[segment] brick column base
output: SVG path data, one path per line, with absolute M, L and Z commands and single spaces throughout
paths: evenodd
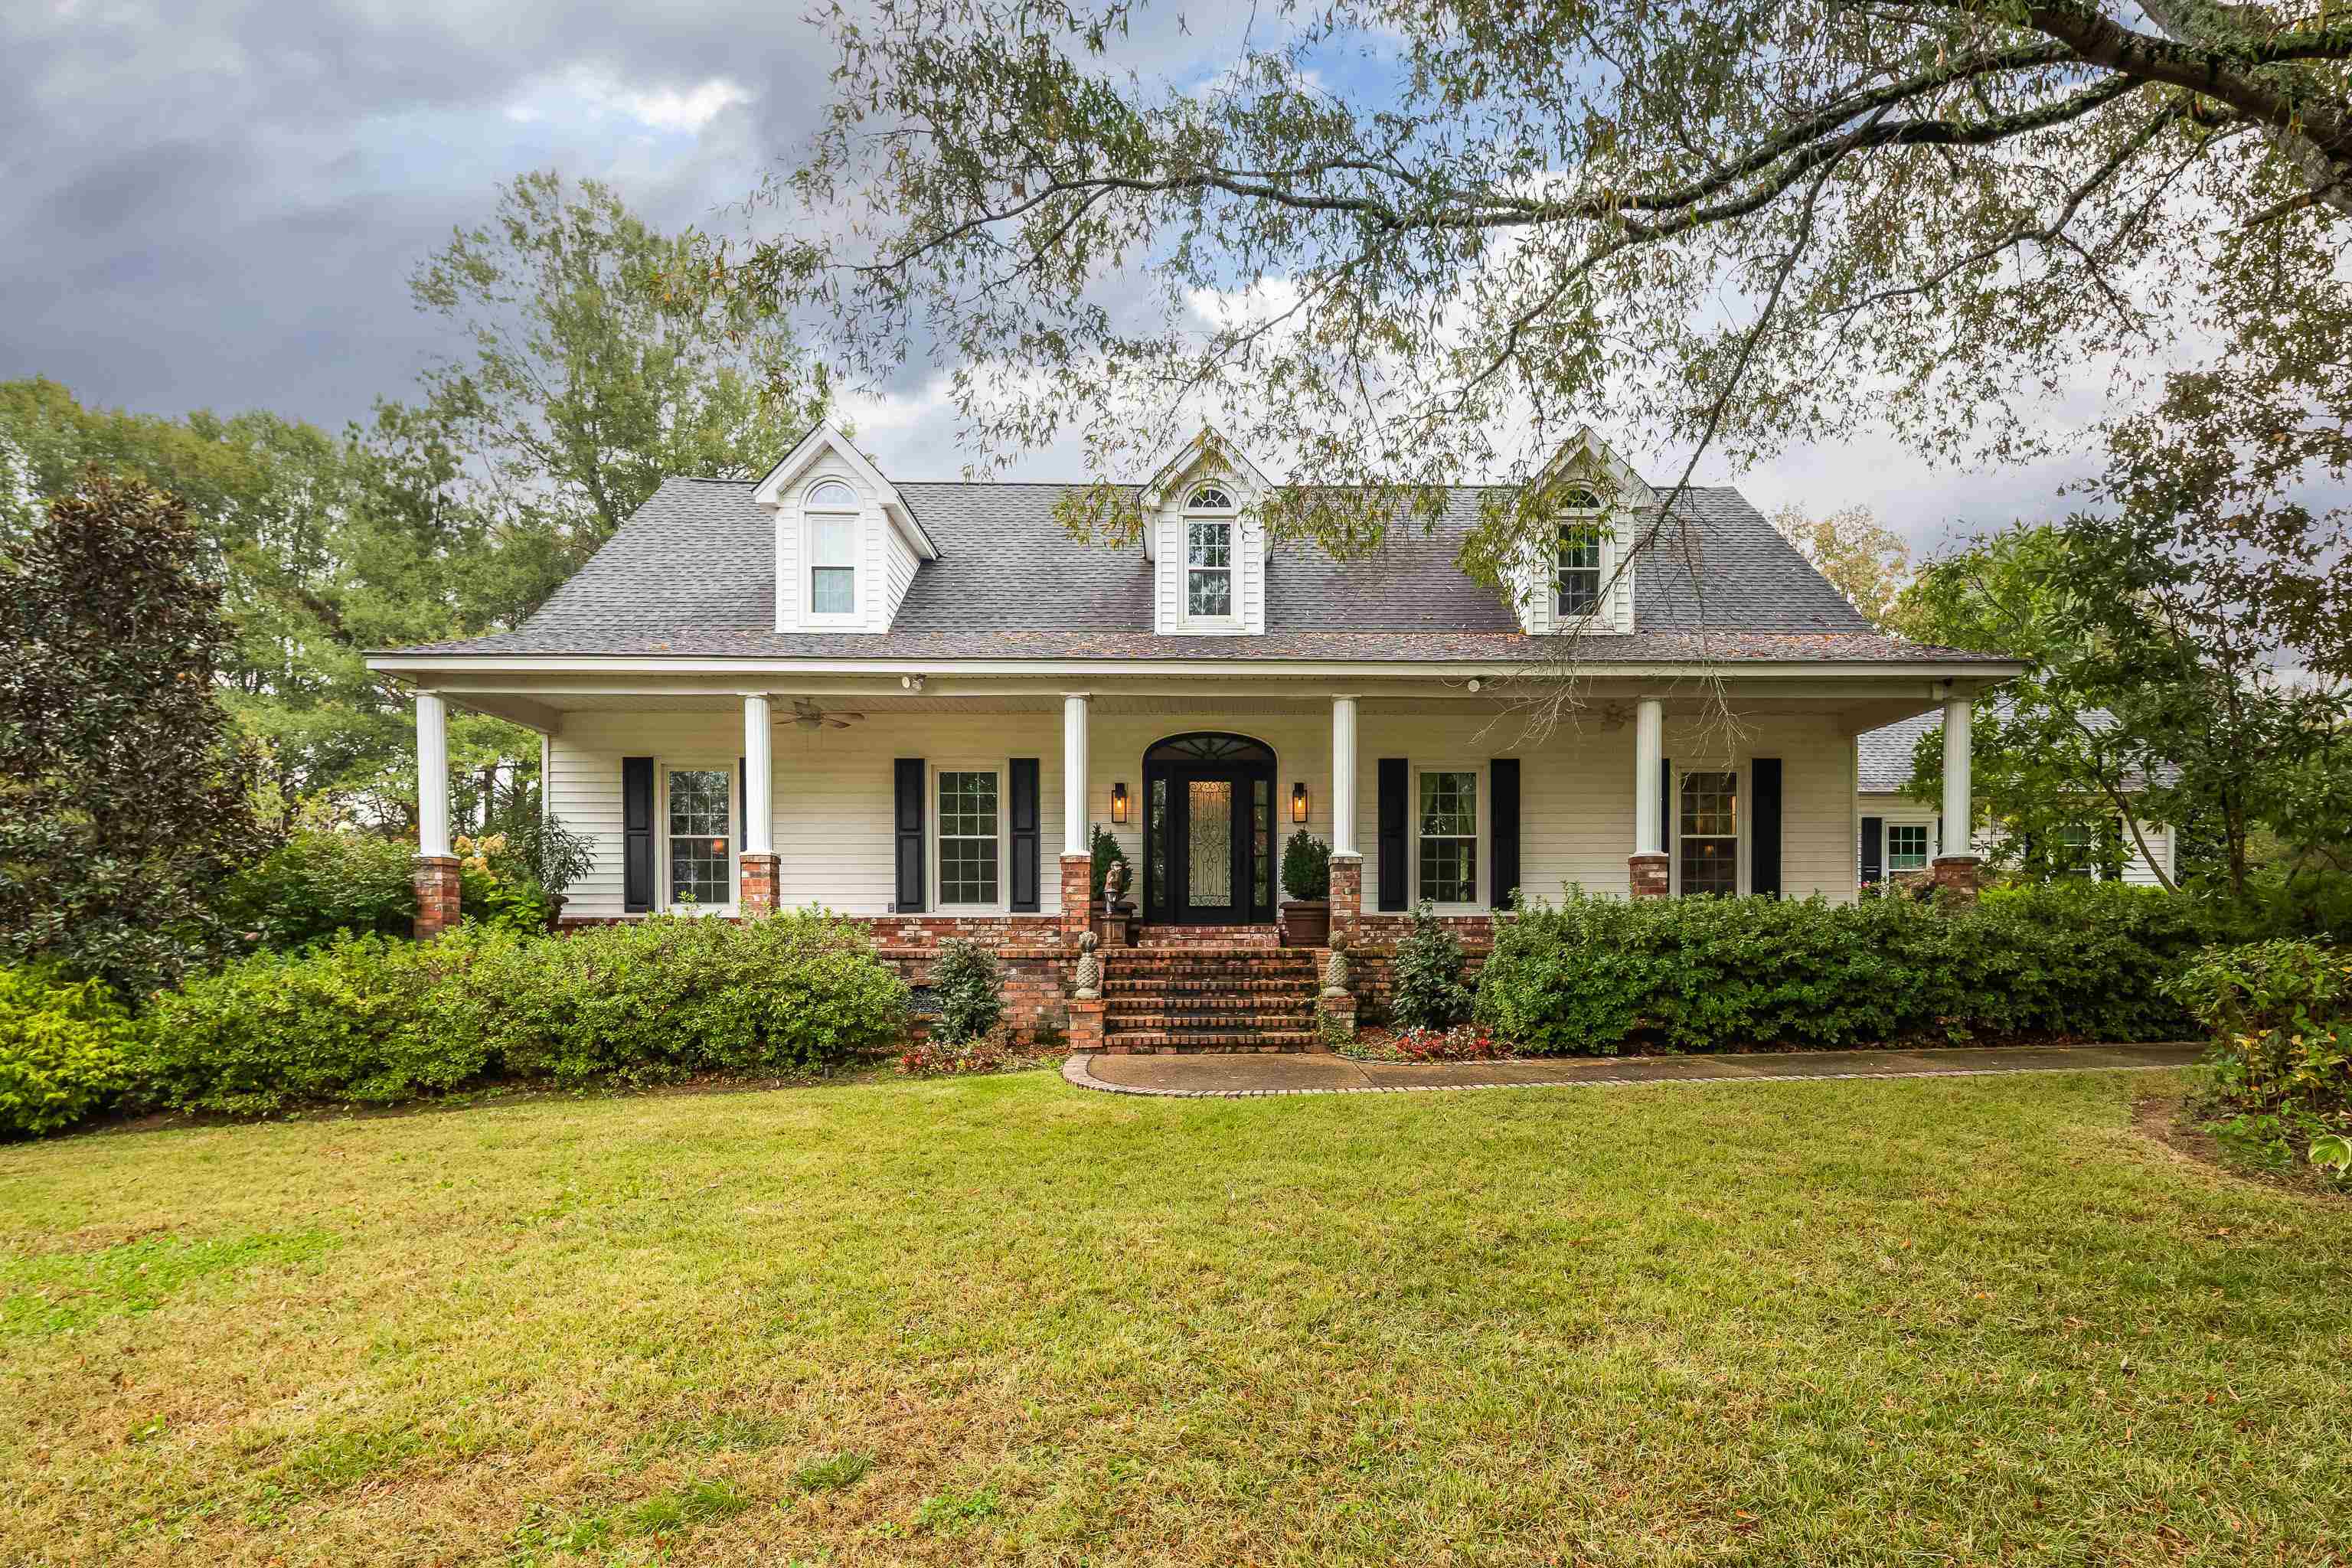
M 1323 1026 L 1324 1044 L 1329 1045 L 1355 1039 L 1357 1026 L 1357 1000 L 1353 994 L 1327 994 L 1318 997 L 1318 1017 Z
M 459 859 L 451 856 L 419 857 L 414 861 L 413 883 L 417 896 L 417 912 L 413 924 L 414 936 L 419 941 L 428 941 L 459 924 L 462 886 Z
M 1669 857 L 1663 853 L 1637 853 L 1628 858 L 1631 895 L 1635 898 L 1662 898 L 1670 895 L 1671 882 Z
M 1361 909 L 1362 860 L 1360 855 L 1335 855 L 1329 860 L 1329 931 L 1333 937 L 1345 936 L 1351 943 L 1356 934 Z
M 1089 929 L 1091 919 L 1092 858 L 1090 855 L 1066 854 L 1061 857 L 1061 928 L 1065 942 L 1075 947 L 1078 936 Z
M 1938 857 L 1932 863 L 1931 880 L 1940 898 L 1960 901 L 1975 901 L 1980 884 L 1980 860 L 1973 856 Z
M 1068 1047 L 1072 1053 L 1096 1053 L 1103 1050 L 1105 1042 L 1105 1022 L 1108 1003 L 1102 999 L 1074 999 L 1067 1003 L 1068 1022 L 1067 1034 Z
M 781 857 L 773 853 L 745 853 L 740 858 L 739 898 L 739 914 L 747 919 L 760 918 L 774 913 L 778 906 Z

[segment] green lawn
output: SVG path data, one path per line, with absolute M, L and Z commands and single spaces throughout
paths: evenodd
M 2180 1159 L 2132 1128 L 2131 1100 L 2172 1084 L 2158 1074 L 1187 1101 L 1087 1095 L 1036 1074 L 985 1080 L 491 1107 L 416 1116 L 97 1136 L 0 1149 L 0 1563 L 2340 1563 L 2352 1546 L 2352 1205 L 2252 1185 Z

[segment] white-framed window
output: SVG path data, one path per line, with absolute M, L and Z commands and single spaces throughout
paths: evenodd
M 2061 826 L 2053 836 L 2053 850 L 2049 861 L 2053 874 L 2057 877 L 2089 879 L 2095 877 L 2097 833 L 2090 823 L 2075 823 Z
M 1739 892 L 1739 775 L 1737 770 L 1694 770 L 1682 773 L 1678 781 L 1675 865 L 1678 893 L 1684 896 L 1712 895 L 1733 896 Z
M 814 617 L 853 618 L 857 613 L 856 568 L 862 507 L 856 490 L 839 479 L 823 479 L 810 489 L 804 500 L 809 615 Z
M 1891 872 L 1925 870 L 1928 867 L 1930 828 L 1925 824 L 1898 824 L 1886 825 L 1885 835 L 1886 869 Z
M 1581 619 L 1600 614 L 1604 576 L 1604 546 L 1608 532 L 1599 518 L 1602 510 L 1600 498 L 1590 489 L 1580 488 L 1570 490 L 1564 500 L 1568 515 L 1559 527 L 1556 546 L 1554 588 L 1557 615 L 1563 620 Z
M 671 907 L 709 909 L 735 904 L 735 769 L 730 765 L 665 764 L 661 768 L 666 903 Z
M 1185 520 L 1185 617 L 1192 621 L 1225 621 L 1237 619 L 1235 570 L 1236 509 L 1230 490 L 1220 483 L 1196 486 L 1187 500 Z
M 1444 906 L 1475 907 L 1479 899 L 1484 820 L 1483 770 L 1476 766 L 1434 764 L 1415 769 L 1413 806 L 1414 897 Z
M 941 909 L 962 908 L 1003 909 L 1006 891 L 1004 769 L 997 763 L 940 764 L 934 772 L 933 795 L 937 846 L 937 905 Z

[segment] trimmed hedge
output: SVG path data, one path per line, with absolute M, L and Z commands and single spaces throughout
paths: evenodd
M 1836 1047 L 1883 1042 L 2069 1038 L 2129 1041 L 2182 1037 L 2191 1021 L 2163 984 L 2212 934 L 2197 905 L 2178 896 L 2112 884 L 2083 884 L 2022 890 L 1961 906 L 1880 898 L 1846 905 L 1757 899 L 1611 900 L 1571 895 L 1560 907 L 1531 907 L 1498 925 L 1494 952 L 1480 977 L 1475 1016 L 1519 1047 L 1536 1053 L 1613 1055 L 1640 1035 L 1670 1050 L 1702 1052 L 1765 1045 Z
M 561 937 L 526 936 L 469 923 L 427 944 L 341 935 L 302 954 L 259 954 L 162 998 L 138 1068 L 151 1100 L 175 1108 L 254 1115 L 308 1102 L 399 1102 L 500 1078 L 573 1088 L 671 1081 L 705 1073 L 770 1073 L 816 1066 L 895 1045 L 906 1028 L 908 992 L 900 978 L 876 956 L 863 929 L 826 916 L 798 911 L 747 922 L 667 916 Z
M 416 912 L 413 844 L 368 833 L 310 831 L 296 834 L 238 877 L 228 890 L 227 915 L 234 923 L 257 934 L 266 948 L 292 950 L 327 940 L 340 931 L 358 935 L 405 936 Z
M 131 1059 L 139 1036 L 138 1026 L 102 981 L 67 981 L 46 968 L 0 965 L 0 1132 L 37 1134 L 66 1128 L 97 1110 L 131 1083 Z

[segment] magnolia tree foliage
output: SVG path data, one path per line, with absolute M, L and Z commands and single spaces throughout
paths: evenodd
M 252 809 L 257 758 L 236 738 L 215 680 L 228 643 L 210 545 L 190 524 L 184 505 L 143 482 L 91 474 L 0 559 L 0 952 L 11 959 L 54 963 L 76 976 L 105 979 L 125 996 L 142 996 L 233 945 L 214 908 L 227 879 L 267 847 Z
M 1215 75 L 1171 82 L 1127 68 L 1129 35 L 1157 21 L 1138 0 L 885 0 L 826 16 L 841 56 L 832 117 L 805 159 L 765 188 L 791 209 L 790 238 L 704 258 L 747 310 L 812 307 L 831 322 L 837 365 L 877 380 L 923 351 L 943 365 L 984 461 L 1076 431 L 1100 475 L 1133 475 L 1209 411 L 1241 447 L 1284 457 L 1296 485 L 1266 506 L 1269 525 L 1343 552 L 1370 548 L 1398 521 L 1434 517 L 1438 484 L 1538 476 L 1544 457 L 1586 422 L 1692 454 L 1715 447 L 1735 460 L 1880 420 L 1931 452 L 2008 455 L 2031 447 L 2037 411 L 2097 365 L 2130 386 L 2180 343 L 2223 342 L 2243 376 L 2343 399 L 2344 338 L 2305 342 L 2293 325 L 2337 296 L 2352 170 L 2352 9 L 2189 0 L 1559 0 L 1548 5 L 1314 0 L 1252 15 L 1246 41 Z M 1559 485 L 1495 490 L 1464 563 L 1494 578 L 1548 539 Z M 1081 535 L 1127 535 L 1139 526 L 1131 499 L 1105 485 L 1066 508 Z
M 1972 730 L 1974 784 L 2006 837 L 1996 855 L 2020 863 L 2045 858 L 2060 830 L 2115 814 L 2125 841 L 2094 847 L 2095 858 L 2137 847 L 2162 878 L 2161 857 L 2148 853 L 2148 830 L 2158 824 L 2200 826 L 2220 842 L 2220 879 L 2233 894 L 2245 894 L 2262 828 L 2325 862 L 2352 836 L 2352 700 L 2326 678 L 2281 678 L 2276 661 L 2310 654 L 2309 645 L 2275 636 L 2329 574 L 2322 564 L 2284 555 L 2269 565 L 2286 618 L 2246 601 L 2227 539 L 2200 532 L 2177 515 L 2162 521 L 2128 510 L 2000 534 L 1925 569 L 1895 614 L 1915 635 L 1955 647 L 2004 650 L 2032 665 Z M 1940 733 L 1922 738 L 1910 792 L 1926 800 L 1939 795 Z

